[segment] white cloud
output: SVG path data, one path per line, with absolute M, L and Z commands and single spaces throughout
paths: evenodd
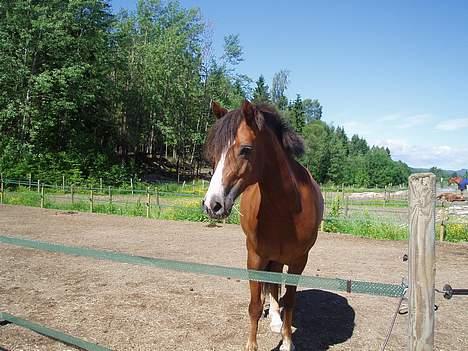
M 396 126 L 401 129 L 406 129 L 422 125 L 430 121 L 432 118 L 430 115 L 426 114 L 420 114 L 416 115 L 413 115 L 404 117 L 400 119 L 400 123 Z
M 394 114 L 385 115 L 378 120 L 382 121 L 395 121 L 400 119 L 404 116 L 400 113 L 396 113 Z
M 373 126 L 370 125 L 372 124 L 355 121 L 349 121 L 341 124 L 342 126 L 345 130 L 346 134 L 350 137 L 355 134 L 357 134 L 361 136 L 367 136 L 373 134 L 374 132 Z
M 468 118 L 455 118 L 457 119 L 452 119 L 444 120 L 444 121 L 437 124 L 435 128 L 439 130 L 448 131 L 452 131 L 464 128 L 468 128 Z
M 386 125 L 388 121 L 394 127 L 401 129 L 407 129 L 418 126 L 422 125 L 432 120 L 432 116 L 429 114 L 413 114 L 415 115 L 400 113 L 394 113 L 396 114 L 391 114 L 375 119 L 379 122 L 384 122 Z
M 375 142 L 377 145 L 387 147 L 390 149 L 393 159 L 400 160 L 405 162 L 412 167 L 421 167 L 428 168 L 434 166 L 441 168 L 455 170 L 468 167 L 468 147 L 461 148 L 457 147 L 457 148 L 445 145 L 425 146 L 413 145 L 404 140 L 398 139 L 386 139 Z

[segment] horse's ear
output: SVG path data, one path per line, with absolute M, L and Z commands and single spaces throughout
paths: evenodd
M 252 104 L 252 103 L 247 100 L 244 100 L 244 101 L 241 108 L 242 114 L 244 117 L 248 125 L 261 131 L 263 124 L 261 116 L 257 110 Z
M 211 106 L 212 111 L 217 120 L 218 119 L 222 118 L 225 115 L 227 114 L 228 110 L 224 108 L 218 103 L 214 101 L 212 101 Z

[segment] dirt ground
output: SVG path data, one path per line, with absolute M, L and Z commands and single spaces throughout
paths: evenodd
M 248 321 L 248 284 L 244 281 L 160 270 L 152 268 L 52 253 L 0 244 L 0 310 L 56 329 L 115 350 L 242 350 L 247 339 Z M 108 249 L 140 255 L 239 267 L 245 267 L 246 253 L 243 235 L 238 225 L 224 225 L 213 228 L 204 224 L 66 212 L 16 206 L 0 206 L 0 234 L 93 248 Z M 294 339 L 298 350 L 378 350 L 384 339 L 398 299 L 306 289 L 298 289 Z M 382 282 L 399 283 L 406 274 L 407 264 L 401 261 L 407 250 L 407 243 L 361 239 L 346 235 L 323 233 L 311 251 L 305 274 Z M 468 297 L 456 297 L 448 301 L 437 295 L 436 300 L 438 306 L 435 338 L 436 350 L 468 350 Z M 468 288 L 468 244 L 438 244 L 436 285 L 450 284 L 454 287 Z M 0 350 L 73 350 L 73 348 L 16 326 L 0 326 Z M 407 343 L 407 316 L 398 316 L 387 350 L 405 350 Z M 258 341 L 260 350 L 274 350 L 279 346 L 280 336 L 269 332 L 268 320 L 261 320 Z

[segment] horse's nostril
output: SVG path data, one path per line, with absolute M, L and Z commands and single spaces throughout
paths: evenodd
M 213 208 L 213 212 L 215 212 L 215 213 L 219 211 L 222 207 L 222 205 L 218 202 L 216 202 Z

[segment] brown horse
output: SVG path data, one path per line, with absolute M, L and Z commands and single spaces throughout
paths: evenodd
M 304 148 L 302 140 L 281 118 L 274 108 L 266 104 L 256 105 L 244 100 L 241 108 L 229 112 L 216 103 L 212 103 L 212 110 L 217 119 L 208 136 L 206 146 L 206 153 L 216 167 L 203 203 L 204 210 L 212 217 L 217 219 L 224 218 L 229 215 L 236 198 L 242 193 L 240 205 L 241 225 L 246 237 L 248 269 L 282 272 L 284 264 L 288 266 L 288 273 L 301 274 L 307 262 L 309 251 L 316 241 L 318 230 L 323 214 L 323 199 L 319 187 L 309 172 L 293 158 L 300 155 Z M 246 350 L 257 350 L 257 335 L 258 321 L 262 314 L 264 298 L 262 288 L 268 288 L 270 297 L 271 330 L 282 334 L 281 351 L 290 351 L 294 349 L 291 337 L 292 314 L 294 306 L 296 286 L 286 286 L 286 292 L 281 301 L 284 307 L 283 322 L 281 319 L 277 285 L 250 281 L 250 302 L 249 306 L 250 330 Z
M 448 179 L 448 184 L 457 184 L 458 186 L 458 188 L 461 192 L 463 195 L 463 191 L 467 189 L 468 183 L 468 179 L 465 179 L 459 176 L 455 176 L 457 177 L 452 177 Z

